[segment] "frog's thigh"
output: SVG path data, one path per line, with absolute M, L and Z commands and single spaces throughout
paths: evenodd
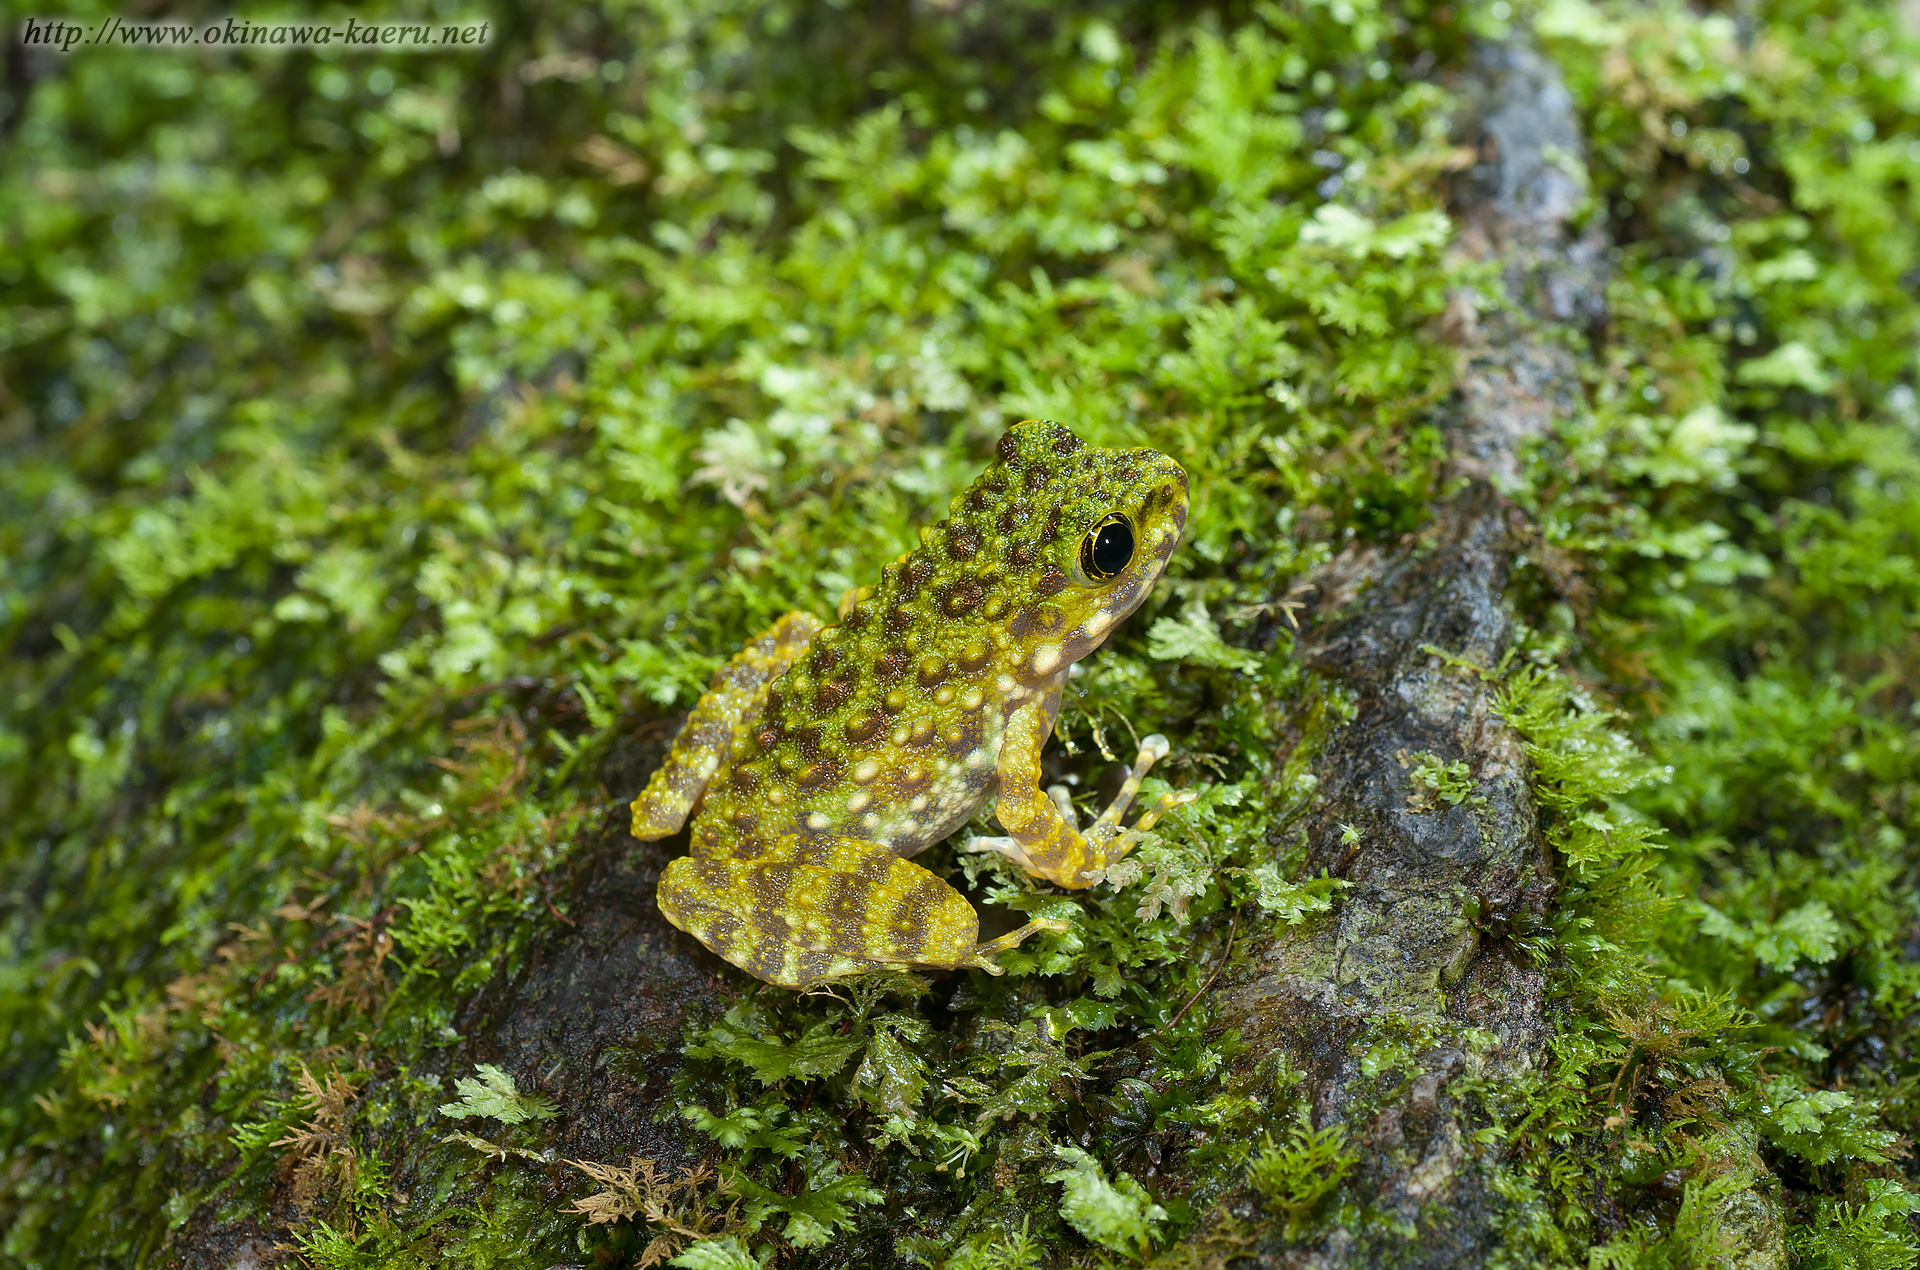
M 735 738 L 756 721 L 765 704 L 770 685 L 803 653 L 822 624 L 808 613 L 789 613 L 756 638 L 716 672 L 667 755 L 633 805 L 632 835 L 643 840 L 665 837 L 681 828 L 712 777 L 730 758 Z
M 917 965 L 944 968 L 982 964 L 976 946 L 979 919 L 965 898 L 936 876 L 874 841 L 819 836 L 783 838 L 768 855 L 751 860 L 682 857 L 671 862 L 658 887 L 659 906 L 669 920 L 730 962 L 764 981 L 791 988 L 891 966 Z

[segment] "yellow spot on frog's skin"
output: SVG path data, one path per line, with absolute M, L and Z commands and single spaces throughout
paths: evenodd
M 936 705 L 943 706 L 951 704 L 955 698 L 955 694 L 952 688 L 947 686 L 943 686 L 934 694 L 934 701 Z
M 985 768 L 993 765 L 994 757 L 984 746 L 972 752 L 968 759 L 968 766 L 975 768 Z
M 961 704 L 964 709 L 971 711 L 979 709 L 984 701 L 984 692 L 978 684 L 969 687 L 960 699 Z
M 872 793 L 864 789 L 855 792 L 847 800 L 846 806 L 849 813 L 857 814 L 865 810 L 873 801 Z
M 767 802 L 774 806 L 782 805 L 786 800 L 786 795 L 784 791 L 778 788 L 771 788 L 765 796 Z
M 1018 682 L 1013 676 L 1003 673 L 996 677 L 995 684 L 997 692 L 1004 697 L 1014 697 L 1018 692 Z
M 929 805 L 929 797 L 923 794 L 915 797 L 908 804 L 910 811 L 917 813 L 924 810 Z
M 891 736 L 892 743 L 897 747 L 905 745 L 909 738 L 908 728 L 903 724 L 895 729 Z
M 871 782 L 880 774 L 881 766 L 877 760 L 869 758 L 863 760 L 854 767 L 851 774 L 855 782 L 865 785 Z
M 1062 650 L 1058 644 L 1046 643 L 1035 649 L 1031 658 L 1031 665 L 1034 673 L 1043 676 L 1051 674 L 1061 666 Z
M 1087 635 L 1097 640 L 1111 628 L 1115 620 L 1114 616 L 1110 611 L 1103 609 L 1093 615 L 1087 622 L 1084 629 Z
M 824 813 L 814 812 L 807 817 L 807 823 L 810 828 L 820 832 L 828 828 L 830 820 Z

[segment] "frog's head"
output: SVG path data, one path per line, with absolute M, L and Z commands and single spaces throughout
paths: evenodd
M 1003 562 L 1006 589 L 1018 608 L 1011 618 L 1017 639 L 1032 646 L 1032 671 L 1046 676 L 1048 662 L 1061 667 L 1091 653 L 1143 600 L 1165 568 L 1183 530 L 1189 508 L 1186 472 L 1172 458 L 1151 449 L 1104 449 L 1087 445 L 1065 427 L 1049 420 L 1030 420 L 1014 426 L 997 442 L 996 461 L 955 504 L 951 526 L 966 524 L 991 536 L 992 553 Z M 1023 615 L 1038 624 L 1022 631 Z

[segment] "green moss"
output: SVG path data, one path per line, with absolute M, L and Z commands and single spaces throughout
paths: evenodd
M 1303 1109 L 1282 1145 L 1267 1144 L 1249 1166 L 1249 1180 L 1275 1212 L 1284 1219 L 1290 1235 L 1308 1230 L 1313 1212 L 1325 1197 L 1334 1191 L 1359 1160 L 1346 1146 L 1344 1127 L 1337 1123 L 1316 1131 Z
M 1194 475 L 1191 538 L 1148 607 L 1076 680 L 1060 730 L 1061 770 L 1087 802 L 1128 726 L 1176 738 L 1168 778 L 1208 789 L 1109 889 L 1066 901 L 974 857 L 928 859 L 998 907 L 1070 915 L 1076 929 L 1007 958 L 1007 979 L 870 985 L 822 999 L 752 990 L 692 1028 L 674 1125 L 717 1169 L 681 1198 L 733 1252 L 832 1249 L 883 1215 L 935 1265 L 1019 1265 L 1107 1230 L 1048 1177 L 1070 1144 L 1085 1200 L 1097 1179 L 1172 1248 L 1256 1171 L 1291 1222 L 1345 1203 L 1337 1168 L 1255 1151 L 1296 1114 L 1285 1082 L 1236 1085 L 1205 989 L 1256 936 L 1339 904 L 1338 880 L 1301 877 L 1310 759 L 1345 707 L 1292 662 L 1294 587 L 1349 546 L 1391 550 L 1439 497 L 1452 352 L 1428 336 L 1457 288 L 1495 283 L 1447 250 L 1448 79 L 1479 35 L 1530 22 L 1565 72 L 1590 134 L 1584 218 L 1613 237 L 1608 320 L 1576 348 L 1591 394 L 1515 491 L 1543 530 L 1514 594 L 1535 635 L 1498 675 L 1565 884 L 1550 930 L 1505 932 L 1551 969 L 1560 1023 L 1550 1066 L 1515 1086 L 1476 1088 L 1514 1261 L 1687 1264 L 1729 1248 L 1823 1265 L 1909 1264 L 1915 1081 L 1916 666 L 1920 141 L 1915 42 L 1889 6 L 1778 2 L 1728 10 L 1285 3 L 1194 15 L 1096 4 L 894 9 L 656 1 L 501 19 L 495 43 L 463 58 L 76 53 L 24 93 L 0 174 L 0 641 L 2 1261 L 35 1266 L 155 1263 L 192 1233 L 254 1220 L 329 1267 L 639 1257 L 663 1224 L 575 1210 L 600 1182 L 553 1159 L 541 1119 L 454 1139 L 452 1046 L 477 994 L 512 984 L 539 941 L 567 938 L 559 871 L 604 845 L 631 738 L 661 729 L 740 639 L 794 606 L 826 613 L 970 476 L 1005 421 L 1053 414 L 1101 443 L 1155 444 Z M 1355 1052 L 1388 1097 L 1419 1020 L 1386 1023 Z M 1436 799 L 1471 798 L 1460 771 L 1411 755 Z

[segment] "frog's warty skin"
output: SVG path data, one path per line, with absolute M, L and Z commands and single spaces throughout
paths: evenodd
M 633 805 L 635 837 L 664 838 L 693 817 L 689 857 L 672 861 L 658 888 L 662 913 L 727 960 L 767 982 L 795 987 L 884 968 L 977 966 L 997 973 L 988 956 L 1048 922 L 978 946 L 977 919 L 962 895 L 906 858 L 945 838 L 992 797 L 1008 838 L 975 840 L 975 849 L 999 850 L 1029 871 L 1067 887 L 1091 886 L 1135 839 L 1118 823 L 1152 757 L 1145 753 L 1115 805 L 1084 833 L 1038 785 L 1040 750 L 1054 725 L 1068 668 L 1097 648 L 1145 598 L 1176 547 L 1188 513 L 1187 479 L 1177 462 L 1153 450 L 1092 448 L 1058 423 L 1037 419 L 1014 426 L 997 443 L 994 462 L 949 507 L 949 519 L 921 530 L 921 546 L 885 566 L 877 583 L 849 593 L 833 626 L 802 613 L 789 614 L 717 672 L 660 769 Z M 1118 520 L 1128 529 L 1098 545 L 1093 534 Z

